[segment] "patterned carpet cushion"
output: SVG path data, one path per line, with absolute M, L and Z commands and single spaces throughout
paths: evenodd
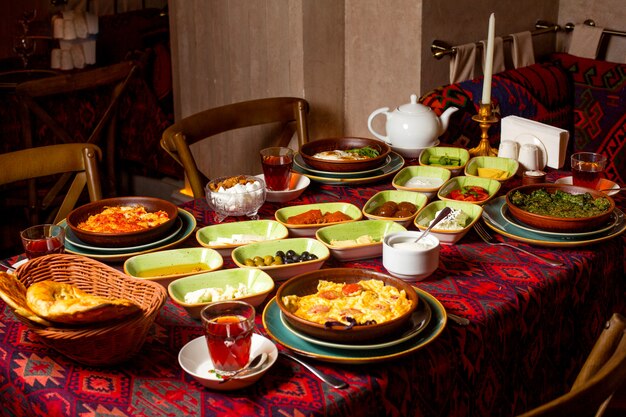
M 505 71 L 494 75 L 492 81 L 492 98 L 495 110 L 502 117 L 514 115 L 531 119 L 572 131 L 573 122 L 572 109 L 573 89 L 568 81 L 567 73 L 561 67 L 551 63 L 542 63 L 514 70 Z M 482 93 L 483 77 L 440 87 L 424 95 L 419 101 L 434 109 L 437 114 L 441 114 L 445 109 L 452 106 L 459 107 L 460 111 L 452 114 L 450 124 L 446 133 L 440 137 L 441 143 L 473 147 L 480 141 L 480 130 L 477 123 L 470 118 L 477 113 Z M 491 147 L 498 147 L 500 134 L 500 123 L 495 123 L 489 131 Z
M 607 156 L 609 161 L 606 173 L 606 177 L 621 184 L 626 183 L 626 64 L 622 64 L 582 58 L 562 53 L 553 55 L 551 59 L 568 71 L 573 81 L 575 93 L 574 108 L 574 138 L 570 150 L 599 152 Z

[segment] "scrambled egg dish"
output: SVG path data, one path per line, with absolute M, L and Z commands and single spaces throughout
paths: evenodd
M 283 297 L 283 302 L 289 311 L 303 319 L 322 324 L 335 321 L 348 325 L 353 324 L 357 325 L 378 324 L 392 320 L 409 311 L 412 306 L 412 301 L 408 299 L 404 290 L 399 290 L 394 286 L 386 285 L 380 280 L 373 279 L 361 281 L 357 283 L 338 283 L 320 280 L 317 287 L 317 293 L 301 297 L 293 295 Z
M 158 226 L 168 221 L 169 217 L 165 211 L 161 210 L 154 212 L 147 212 L 144 206 L 116 206 L 114 207 L 107 207 L 100 213 L 91 216 L 85 221 L 78 224 L 77 228 L 88 231 L 102 233 L 115 233 L 139 231 Z

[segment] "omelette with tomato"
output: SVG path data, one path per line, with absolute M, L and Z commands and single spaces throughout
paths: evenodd
M 320 280 L 315 294 L 303 296 L 291 295 L 283 297 L 283 302 L 289 311 L 300 318 L 324 325 L 328 322 L 340 322 L 346 325 L 380 324 L 394 319 L 409 311 L 412 306 L 412 301 L 408 299 L 404 290 L 400 290 L 392 285 L 387 285 L 381 280 L 371 279 L 360 281 L 356 283 L 342 283 Z

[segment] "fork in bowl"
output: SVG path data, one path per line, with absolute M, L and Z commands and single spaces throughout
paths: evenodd
M 506 246 L 520 251 L 536 258 L 540 260 L 553 266 L 560 266 L 564 265 L 561 262 L 552 260 L 534 253 L 528 251 L 522 248 L 506 243 L 502 242 L 498 242 L 486 229 L 479 221 L 474 224 L 474 228 L 483 241 L 490 245 Z

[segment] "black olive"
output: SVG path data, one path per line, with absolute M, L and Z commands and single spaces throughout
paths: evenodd
M 303 251 L 300 256 L 302 257 L 306 257 L 305 258 L 309 255 L 309 252 L 307 251 Z
M 296 254 L 295 251 L 291 250 L 290 251 L 289 249 L 286 253 L 286 256 L 289 257 L 294 257 L 292 256 Z
M 319 258 L 314 254 L 310 254 L 307 256 L 307 260 L 315 260 Z
M 290 258 L 285 258 L 284 263 L 285 264 L 291 264 L 295 262 Z
M 277 256 L 281 256 L 279 257 L 283 258 L 285 257 L 285 253 L 281 250 L 277 250 L 275 254 Z

